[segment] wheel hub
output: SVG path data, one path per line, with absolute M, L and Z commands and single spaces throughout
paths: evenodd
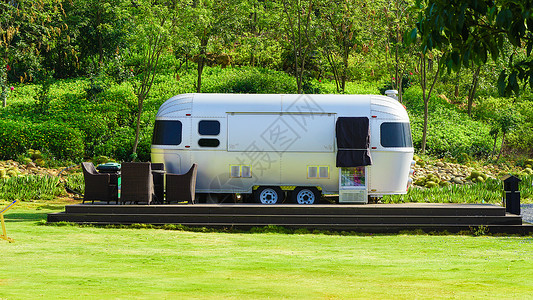
M 296 198 L 297 198 L 298 205 L 299 204 L 313 204 L 315 201 L 315 196 L 313 192 L 309 190 L 305 189 L 300 191 L 299 191 Z
M 262 191 L 260 195 L 260 199 L 261 203 L 266 204 L 273 204 L 277 203 L 278 199 L 278 196 L 276 192 L 272 189 L 266 189 Z

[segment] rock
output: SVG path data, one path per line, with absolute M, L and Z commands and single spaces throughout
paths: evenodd
M 458 184 L 462 184 L 464 183 L 462 178 L 460 177 L 455 177 L 452 179 L 453 183 Z
M 448 181 L 442 181 L 438 184 L 442 187 L 445 187 L 450 185 L 452 184 Z
M 430 188 L 436 187 L 439 186 L 436 182 L 430 181 L 426 182 L 426 183 L 425 187 Z

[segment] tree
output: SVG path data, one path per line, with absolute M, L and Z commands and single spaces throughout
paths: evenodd
M 297 83 L 298 93 L 302 93 L 304 80 L 306 69 L 306 63 L 308 62 L 310 55 L 315 49 L 317 33 L 317 27 L 315 23 L 315 17 L 316 1 L 312 0 L 282 0 L 283 7 L 284 23 L 284 31 L 291 46 L 294 57 L 294 72 Z
M 236 52 L 241 52 L 246 60 L 240 62 L 253 66 L 272 67 L 279 64 L 279 58 L 281 55 L 280 36 L 277 30 L 281 16 L 277 1 L 252 0 L 248 0 L 248 7 L 249 15 L 243 21 L 243 29 Z
M 506 140 L 506 135 L 515 129 L 520 122 L 520 119 L 518 115 L 510 109 L 506 109 L 498 112 L 496 118 L 495 123 L 492 128 L 490 133 L 494 136 L 494 143 L 493 150 L 491 156 L 495 155 L 496 144 L 497 138 L 500 132 L 502 133 L 502 139 L 501 143 L 500 150 L 496 159 L 496 163 L 500 159 L 501 155 L 502 155 Z
M 423 132 L 421 146 L 421 151 L 423 155 L 426 149 L 428 125 L 429 113 L 429 101 L 433 90 L 437 80 L 439 76 L 440 68 L 440 58 L 430 53 L 425 54 L 421 52 L 420 57 L 420 63 L 419 67 L 420 71 L 420 82 L 423 94 L 424 110 L 424 117 Z M 432 82 L 430 87 L 428 89 L 428 76 L 431 76 L 430 73 L 433 67 L 434 61 L 436 61 L 437 69 L 433 76 Z
M 344 93 L 346 82 L 349 76 L 349 58 L 356 45 L 360 42 L 358 34 L 361 30 L 361 20 L 360 16 L 363 8 L 363 3 L 358 0 L 327 0 L 320 9 L 320 14 L 323 20 L 319 22 L 322 33 L 321 40 L 322 51 L 327 60 L 333 74 L 336 84 L 337 92 Z
M 403 85 L 404 76 L 410 65 L 414 63 L 411 58 L 416 57 L 416 49 L 412 45 L 404 43 L 404 32 L 414 25 L 414 19 L 412 16 L 414 13 L 411 0 L 391 0 L 384 6 L 384 20 L 386 23 L 386 52 L 388 57 L 392 51 L 393 81 L 393 86 L 398 92 L 398 101 L 403 102 Z
M 0 1 L 0 80 L 2 88 L 0 96 L 3 106 L 6 106 L 7 90 L 7 82 L 10 80 L 31 81 L 42 65 L 44 54 L 53 50 L 56 45 L 58 36 L 60 35 L 64 24 L 61 21 L 61 16 L 64 15 L 61 4 L 61 0 L 46 0 L 40 1 L 19 0 L 15 1 Z
M 140 64 L 138 67 L 137 74 L 133 80 L 134 90 L 137 97 L 137 105 L 136 128 L 135 139 L 132 151 L 132 159 L 135 159 L 140 136 L 140 127 L 144 101 L 147 97 L 152 86 L 157 70 L 160 58 L 164 51 L 169 49 L 171 38 L 170 33 L 177 24 L 179 7 L 176 1 L 172 2 L 160 1 L 137 1 L 132 8 L 132 24 L 135 28 L 135 34 L 132 40 L 136 52 L 140 59 Z
M 197 67 L 197 79 L 196 88 L 197 92 L 201 92 L 202 82 L 202 73 L 207 63 L 208 47 L 213 39 L 217 39 L 223 43 L 227 44 L 237 36 L 241 28 L 243 19 L 247 15 L 246 10 L 247 7 L 243 1 L 233 0 L 229 1 L 215 0 L 194 0 L 191 4 L 187 6 L 184 12 L 183 25 L 183 29 L 192 37 L 198 48 Z
M 504 43 L 510 43 L 515 49 L 510 56 L 508 67 L 500 72 L 498 80 L 498 89 L 501 95 L 519 94 L 521 83 L 523 88 L 528 84 L 533 89 L 533 61 L 531 55 L 533 48 L 533 0 L 418 0 L 417 5 L 423 10 L 416 28 L 409 33 L 412 37 L 417 35 L 421 36 L 424 51 L 435 49 L 445 50 L 452 49 L 443 56 L 442 63 L 449 70 L 459 70 L 461 66 L 470 67 L 472 62 L 478 66 L 486 63 L 490 56 L 495 61 L 505 54 Z
M 82 0 L 71 0 L 66 2 L 63 6 L 67 14 L 66 22 L 69 26 L 69 30 L 73 32 L 73 36 L 71 36 L 71 45 L 77 50 L 82 70 L 86 68 L 92 69 L 101 67 L 118 52 L 127 47 L 128 24 L 127 13 L 127 7 L 133 3 L 129 0 L 94 0 L 90 1 Z

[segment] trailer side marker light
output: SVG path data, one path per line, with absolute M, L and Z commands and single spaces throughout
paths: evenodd
M 186 145 L 185 148 L 190 148 L 190 146 L 188 145 Z
M 377 116 L 375 115 L 373 115 L 372 118 L 377 118 Z
M 191 114 L 186 114 L 186 116 L 191 116 Z
M 377 147 L 372 147 L 372 149 L 377 149 Z

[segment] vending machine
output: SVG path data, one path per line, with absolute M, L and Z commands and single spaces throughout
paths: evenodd
M 339 169 L 339 203 L 349 203 L 364 204 L 368 203 L 367 188 L 366 171 L 366 167 L 362 166 L 363 167 L 344 167 Z

